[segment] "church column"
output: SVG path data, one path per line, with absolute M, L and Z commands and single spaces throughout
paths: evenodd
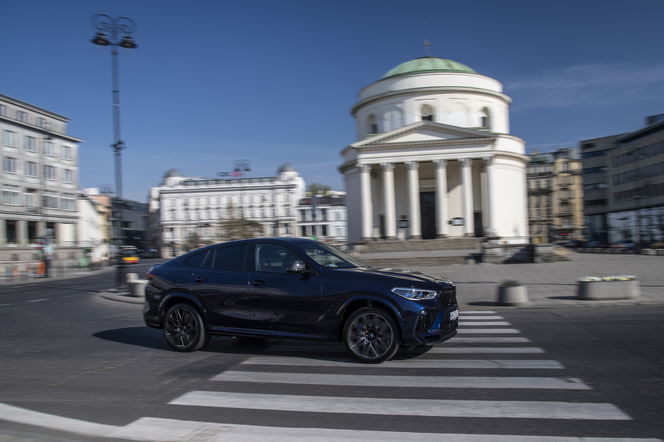
M 408 170 L 409 209 L 410 225 L 410 235 L 409 239 L 421 239 L 420 201 L 419 188 L 419 175 L 418 171 L 419 167 L 419 162 L 415 161 L 405 163 Z
M 383 172 L 384 208 L 385 206 L 385 234 L 388 240 L 392 240 L 396 239 L 396 219 L 395 198 L 394 175 L 394 170 L 395 166 L 394 163 L 383 163 L 381 165 Z
M 373 240 L 373 211 L 371 193 L 371 164 L 363 164 L 359 166 L 361 173 L 361 190 L 362 224 L 362 236 L 364 241 Z
M 485 236 L 495 236 L 495 224 L 493 216 L 492 194 L 493 178 L 492 179 L 493 172 L 493 168 L 492 164 L 494 160 L 494 156 L 483 158 L 486 177 L 486 192 L 484 196 L 486 200 L 486 209 L 487 213 L 486 218 L 487 222 Z
M 471 169 L 473 160 L 469 158 L 459 159 L 461 167 L 462 199 L 463 201 L 464 229 L 465 236 L 474 236 L 474 213 L 473 200 L 472 177 L 472 169 Z
M 446 170 L 447 160 L 442 159 L 440 160 L 434 160 L 434 163 L 436 171 L 436 221 L 437 237 L 440 238 L 448 236 L 448 225 L 447 221 L 448 213 L 447 176 Z

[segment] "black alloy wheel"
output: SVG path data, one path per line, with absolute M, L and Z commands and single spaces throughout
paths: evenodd
M 196 351 L 202 348 L 209 342 L 210 336 L 205 331 L 204 324 L 201 317 L 196 309 L 188 304 L 176 304 L 169 309 L 164 318 L 163 323 L 163 330 L 167 343 L 176 350 L 183 352 L 189 352 Z
M 400 336 L 397 325 L 388 313 L 381 309 L 370 307 L 364 307 L 353 313 L 345 324 L 343 336 L 346 347 L 355 358 L 364 363 L 380 363 L 393 357 L 400 346 Z

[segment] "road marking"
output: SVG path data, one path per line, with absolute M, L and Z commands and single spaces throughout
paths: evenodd
M 458 329 L 459 334 L 463 333 L 464 334 L 473 333 L 480 334 L 478 333 L 487 334 L 520 334 L 521 332 L 516 329 L 480 329 L 482 330 L 474 329 Z
M 45 298 L 43 299 L 29 300 L 25 302 L 36 302 L 47 301 L 50 299 Z
M 464 315 L 483 314 L 496 314 L 496 311 L 460 311 L 460 315 Z
M 546 353 L 543 349 L 536 347 L 444 347 L 433 347 L 425 353 L 430 354 L 434 353 L 455 354 L 494 353 L 499 354 L 520 354 L 527 353 L 531 354 L 538 353 Z
M 319 441 L 324 442 L 338 441 L 343 442 L 401 442 L 405 440 L 412 442 L 429 442 L 433 440 L 444 440 L 448 442 L 663 442 L 659 439 L 645 438 L 611 438 L 498 435 L 476 434 L 415 433 L 313 428 L 292 428 L 240 425 L 143 417 L 136 420 L 123 427 L 93 423 L 29 410 L 0 403 L 0 419 L 8 421 L 92 437 L 111 437 L 119 439 L 150 442 L 179 442 L 183 441 L 216 442 L 228 441 L 239 442 L 271 442 L 287 440 L 297 442 Z
M 501 320 L 505 318 L 501 316 L 479 316 L 459 315 L 465 320 Z
M 381 368 L 466 368 L 489 369 L 564 369 L 563 365 L 553 360 L 457 360 L 421 359 L 404 360 L 406 361 L 396 360 L 387 361 L 381 364 Z M 240 363 L 244 365 L 266 365 L 285 366 L 350 367 L 358 370 L 375 368 L 374 365 L 361 364 L 353 359 L 339 360 L 312 359 L 296 357 L 251 357 Z
M 536 401 L 488 401 L 466 400 L 402 399 L 305 396 L 193 391 L 173 400 L 168 404 L 223 408 L 303 412 L 414 416 L 492 418 L 596 420 L 631 420 L 633 419 L 613 404 L 601 403 L 579 403 Z
M 476 321 L 466 322 L 465 319 L 467 318 L 463 318 L 464 320 L 460 322 L 460 326 L 507 326 L 512 325 L 508 322 L 504 321 L 492 321 L 482 322 Z
M 452 340 L 446 341 L 444 345 L 454 344 L 459 343 L 523 343 L 528 343 L 533 342 L 529 339 L 524 337 L 454 337 Z
M 593 389 L 578 378 L 530 377 L 485 377 L 463 376 L 395 376 L 373 375 L 342 375 L 311 373 L 281 373 L 238 371 L 226 371 L 213 377 L 212 381 L 288 384 L 355 386 L 419 388 L 424 385 L 428 388 L 432 388 L 517 389 L 549 389 L 572 390 L 590 390 Z
M 0 307 L 9 306 L 14 305 L 12 304 L 0 304 Z

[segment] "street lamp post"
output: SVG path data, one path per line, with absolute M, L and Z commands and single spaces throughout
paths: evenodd
M 91 19 L 92 26 L 99 30 L 91 42 L 100 46 L 110 46 L 112 59 L 112 90 L 113 124 L 114 141 L 111 146 L 115 155 L 115 175 L 116 195 L 118 199 L 118 209 L 114 212 L 114 217 L 119 226 L 119 237 L 114 240 L 119 250 L 123 242 L 122 233 L 122 185 L 121 162 L 121 151 L 126 147 L 120 136 L 120 113 L 119 90 L 118 46 L 128 49 L 132 49 L 138 47 L 129 34 L 135 33 L 137 27 L 134 21 L 126 17 L 113 18 L 104 14 L 96 14 Z M 126 287 L 126 279 L 125 275 L 126 267 L 121 254 L 117 255 L 117 280 L 118 288 Z M 116 234 L 114 228 L 113 230 L 114 237 Z

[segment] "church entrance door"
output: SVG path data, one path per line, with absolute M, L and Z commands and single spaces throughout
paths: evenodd
M 435 197 L 435 192 L 421 192 L 420 198 L 421 235 L 423 239 L 436 239 Z

